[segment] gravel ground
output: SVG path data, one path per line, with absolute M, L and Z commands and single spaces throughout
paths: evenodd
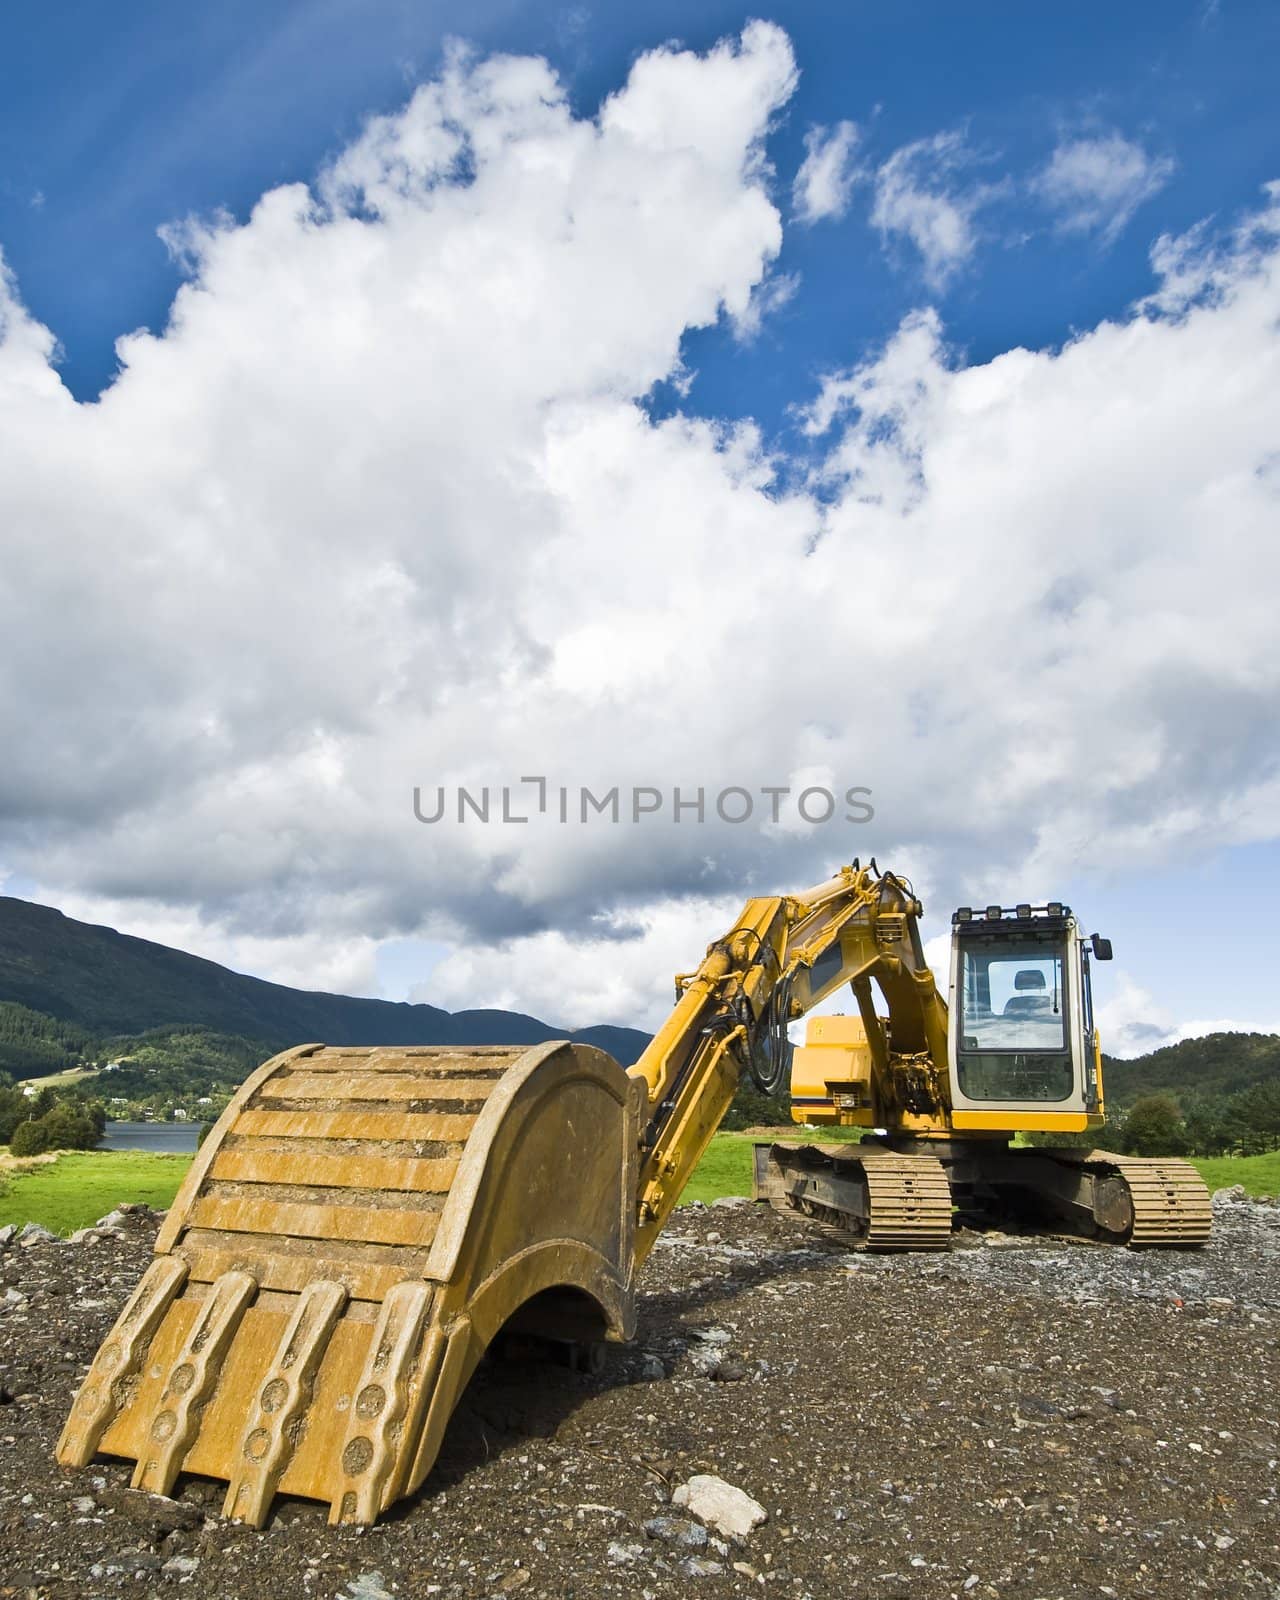
M 1280 1209 L 1219 1195 L 1211 1247 L 1191 1255 L 1137 1254 L 1090 1245 L 961 1236 L 949 1257 L 855 1256 L 815 1224 L 734 1201 L 683 1209 L 647 1264 L 638 1337 L 594 1377 L 528 1358 L 495 1364 L 478 1375 L 453 1423 L 440 1464 L 421 1494 L 371 1531 L 328 1530 L 322 1506 L 286 1501 L 261 1534 L 216 1520 L 222 1486 L 182 1479 L 173 1502 L 130 1492 L 128 1465 L 113 1461 L 63 1476 L 51 1453 L 78 1379 L 146 1262 L 156 1219 L 130 1214 L 109 1235 L 81 1242 L 11 1241 L 0 1253 L 0 1595 L 81 1597 L 155 1594 L 369 1600 L 521 1595 L 523 1600 L 749 1594 L 918 1600 L 1193 1594 L 1280 1600 L 1276 1507 L 1280 1444 Z M 769 1518 L 742 1539 L 725 1540 L 671 1500 L 693 1474 L 716 1474 L 760 1501 Z

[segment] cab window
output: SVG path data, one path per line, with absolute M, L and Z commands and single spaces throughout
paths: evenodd
M 957 1063 L 960 1090 L 971 1100 L 1059 1100 L 1072 1092 L 1072 1064 L 1066 1025 L 1067 1008 L 1062 941 L 1021 937 L 1016 940 L 967 938 L 961 946 Z

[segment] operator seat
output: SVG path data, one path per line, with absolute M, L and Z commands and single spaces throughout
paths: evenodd
M 1014 987 L 1016 992 L 1006 1003 L 1002 1012 L 1002 1017 L 1011 1018 L 1039 1015 L 1049 1012 L 1050 1006 L 1044 974 L 1037 969 L 1022 969 L 1015 974 Z

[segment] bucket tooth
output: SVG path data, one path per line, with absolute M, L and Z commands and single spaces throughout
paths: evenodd
M 132 1487 L 167 1496 L 198 1431 L 201 1411 L 217 1379 L 219 1368 L 243 1315 L 258 1287 L 256 1279 L 248 1272 L 234 1271 L 222 1275 L 214 1284 L 165 1383 L 157 1411 L 149 1425 L 147 1446 L 133 1473 Z
M 260 1527 L 277 1495 L 302 1496 L 328 1505 L 332 1522 L 367 1524 L 426 1478 L 457 1400 L 491 1340 L 535 1301 L 534 1317 L 588 1318 L 601 1334 L 627 1339 L 634 1328 L 635 1178 L 644 1087 L 601 1050 L 563 1040 L 532 1047 L 298 1047 L 272 1059 L 249 1077 L 200 1149 L 156 1239 L 156 1260 L 96 1359 L 64 1434 L 60 1459 L 83 1465 L 97 1451 L 135 1461 L 134 1486 L 167 1494 L 181 1470 L 225 1482 L 224 1515 Z
M 338 1282 L 319 1280 L 309 1285 L 304 1291 L 259 1390 L 257 1408 L 244 1433 L 236 1475 L 231 1477 L 222 1514 L 258 1528 L 262 1525 L 284 1468 L 296 1445 L 299 1424 L 310 1401 L 316 1372 L 347 1299 L 347 1289 Z
M 170 1256 L 154 1260 L 125 1306 L 110 1336 L 101 1347 L 79 1392 L 57 1446 L 57 1458 L 64 1466 L 83 1467 L 91 1460 L 102 1437 L 124 1403 L 131 1380 L 136 1377 L 154 1335 L 187 1278 L 187 1263 L 179 1258 Z
M 431 1286 L 424 1282 L 404 1282 L 394 1287 L 386 1297 L 349 1409 L 346 1437 L 340 1457 L 342 1484 L 331 1505 L 330 1523 L 373 1524 L 381 1507 L 382 1495 L 398 1464 L 398 1453 L 405 1438 L 403 1424 L 413 1398 L 411 1392 L 419 1378 L 427 1317 L 432 1298 Z

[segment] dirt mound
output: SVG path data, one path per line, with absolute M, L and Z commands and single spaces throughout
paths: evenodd
M 1280 1209 L 1219 1197 L 1211 1247 L 1188 1255 L 1137 1254 L 1086 1245 L 963 1236 L 950 1257 L 857 1257 L 814 1225 L 738 1202 L 681 1210 L 645 1270 L 639 1337 L 595 1375 L 548 1363 L 526 1345 L 480 1372 L 454 1420 L 440 1463 L 422 1493 L 368 1533 L 328 1530 L 323 1506 L 287 1501 L 261 1534 L 218 1521 L 223 1486 L 182 1479 L 174 1502 L 134 1494 L 125 1463 L 105 1462 L 64 1478 L 52 1450 L 79 1377 L 146 1263 L 155 1219 L 135 1213 L 75 1245 L 34 1237 L 0 1247 L 0 1594 L 104 1596 L 176 1591 L 233 1600 L 272 1595 L 351 1600 L 522 1595 L 526 1600 L 748 1594 L 919 1600 L 1201 1594 L 1275 1600 L 1280 1578 L 1274 1535 L 1280 1444 Z M 709 1489 L 673 1498 L 692 1477 L 719 1478 L 762 1506 L 768 1519 L 735 1539 L 691 1513 Z

